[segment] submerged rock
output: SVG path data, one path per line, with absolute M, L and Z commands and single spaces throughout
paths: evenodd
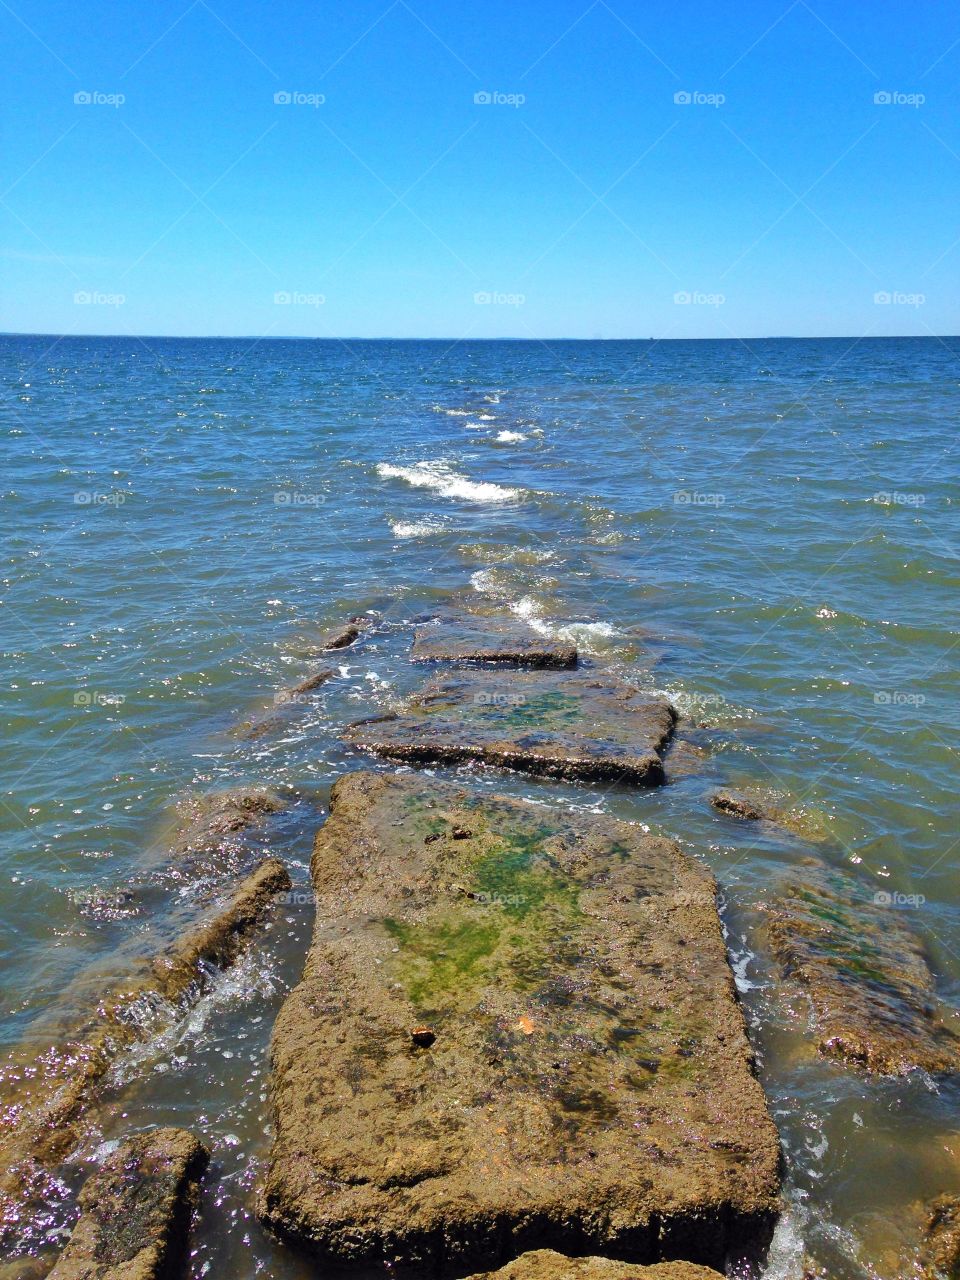
M 494 617 L 464 613 L 455 617 L 442 617 L 416 631 L 411 653 L 412 660 L 418 662 L 496 663 L 501 665 L 546 668 L 571 668 L 577 666 L 577 650 L 575 645 L 541 635 L 517 618 L 502 615 Z
M 413 763 L 432 762 L 448 764 L 471 760 L 536 774 L 587 780 L 614 780 L 643 785 L 658 785 L 665 779 L 661 754 L 670 738 L 677 714 L 664 699 L 647 695 L 611 677 L 600 678 L 586 672 L 516 671 L 500 672 L 479 670 L 440 676 L 423 689 L 404 716 L 374 718 L 348 727 L 343 736 L 352 745 L 389 758 Z
M 313 700 L 309 695 L 337 674 L 333 668 L 324 668 L 295 685 L 278 692 L 269 707 L 265 707 L 261 713 L 242 722 L 232 730 L 235 736 L 246 739 L 257 739 L 282 730 L 297 713 L 312 705 Z
M 210 970 L 231 965 L 263 918 L 276 893 L 291 886 L 284 864 L 272 859 L 265 862 L 242 882 L 226 906 L 184 933 L 160 955 L 141 963 L 101 991 L 87 1021 L 75 1020 L 45 1038 L 41 1031 L 33 1032 L 33 1042 L 43 1047 L 12 1056 L 0 1069 L 4 1103 L 0 1112 L 0 1242 L 24 1220 L 25 1208 L 35 1195 L 42 1199 L 46 1168 L 58 1165 L 79 1142 L 84 1113 L 96 1089 L 119 1054 L 137 1042 L 150 1039 L 206 988 Z
M 115 1150 L 85 1185 L 80 1196 L 81 1216 L 65 1249 L 50 1275 L 50 1280 L 173 1280 L 186 1265 L 189 1231 L 198 1196 L 198 1183 L 208 1163 L 209 1152 L 189 1131 L 167 1127 L 132 1137 Z
M 719 811 L 729 816 L 744 820 L 757 821 L 761 820 L 767 816 L 762 808 L 746 797 L 738 793 L 724 790 L 718 790 L 710 798 L 711 805 Z
M 525 1250 L 545 1246 L 647 1262 L 677 1256 L 711 1265 L 764 1249 L 778 1207 L 778 1141 L 758 1081 L 721 935 L 712 877 L 672 843 L 625 824 L 409 776 L 358 772 L 339 779 L 331 795 L 331 815 L 318 835 L 312 865 L 318 918 L 303 977 L 279 1013 L 272 1048 L 275 1136 L 258 1202 L 260 1217 L 276 1233 L 329 1261 L 419 1266 L 419 1274 L 499 1264 Z
M 204 853 L 213 848 L 218 848 L 224 839 L 249 829 L 261 826 L 267 817 L 282 812 L 289 803 L 273 790 L 262 787 L 241 787 L 227 790 L 191 794 L 178 801 L 178 829 L 173 852 L 177 854 L 192 852 Z
M 354 643 L 364 631 L 372 625 L 373 618 L 362 615 L 354 615 L 348 619 L 346 623 L 328 630 L 320 640 L 319 648 L 324 651 L 333 651 L 348 647 Z
M 935 1200 L 930 1208 L 925 1230 L 925 1236 L 920 1252 L 920 1263 L 924 1280 L 960 1280 L 960 1197 L 945 1195 Z
M 919 942 L 901 918 L 904 913 L 889 903 L 889 894 L 879 893 L 870 901 L 865 898 L 865 887 L 844 876 L 810 873 L 805 881 L 791 884 L 771 906 L 768 927 L 771 944 L 786 973 L 811 999 L 817 1026 L 818 1049 L 825 1055 L 842 1059 L 876 1073 L 905 1074 L 917 1068 L 936 1073 L 956 1072 L 960 1066 L 960 1048 L 955 1011 L 946 1011 L 936 998 L 933 979 Z
M 647 1265 L 625 1263 L 602 1257 L 570 1258 L 551 1250 L 536 1250 L 525 1254 L 496 1271 L 476 1274 L 467 1280 L 722 1280 L 721 1274 L 712 1269 L 685 1262 L 670 1262 Z

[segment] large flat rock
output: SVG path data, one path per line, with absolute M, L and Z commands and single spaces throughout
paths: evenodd
M 50 1275 L 50 1280 L 174 1280 L 185 1266 L 191 1217 L 197 1201 L 197 1185 L 210 1157 L 204 1147 L 188 1130 L 165 1128 L 138 1135 L 121 1144 L 84 1186 L 80 1196 L 81 1216 L 63 1253 Z
M 536 1250 L 524 1254 L 495 1272 L 487 1272 L 469 1277 L 469 1280 L 722 1280 L 721 1274 L 712 1269 L 684 1262 L 670 1262 L 650 1265 L 628 1264 L 603 1257 L 569 1258 L 551 1250 Z
M 574 644 L 541 635 L 521 620 L 507 615 L 489 616 L 465 613 L 457 616 L 442 616 L 417 629 L 411 652 L 412 661 L 420 662 L 493 663 L 508 666 L 522 666 L 538 668 L 571 668 L 577 665 L 577 650 Z
M 357 772 L 339 779 L 311 861 L 318 918 L 302 981 L 287 999 L 276 1024 L 272 1050 L 275 1136 L 257 1206 L 268 1227 L 329 1261 L 412 1265 L 418 1277 L 497 1266 L 528 1249 L 550 1247 L 576 1254 L 603 1253 L 638 1263 L 679 1258 L 715 1266 L 763 1247 L 771 1232 L 778 1196 L 778 1141 L 758 1082 L 721 935 L 713 879 L 671 842 L 614 820 L 508 799 L 418 777 Z
M 808 995 L 814 1010 L 818 1048 L 823 1054 L 881 1074 L 905 1074 L 917 1068 L 937 1073 L 956 1073 L 960 1067 L 960 1017 L 937 1001 L 934 982 L 918 939 L 904 922 L 905 909 L 897 906 L 892 894 L 871 894 L 866 885 L 823 868 L 787 886 L 771 906 L 768 925 L 771 944 L 783 966 L 785 975 Z
M 664 781 L 662 754 L 673 730 L 676 714 L 667 700 L 646 694 L 613 678 L 585 672 L 461 670 L 439 676 L 415 697 L 406 714 L 363 721 L 349 727 L 343 736 L 353 745 L 389 758 L 412 763 L 457 763 L 471 760 L 537 774 L 585 780 L 616 780 L 639 785 L 658 785 Z

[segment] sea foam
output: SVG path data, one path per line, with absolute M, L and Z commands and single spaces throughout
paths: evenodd
M 458 498 L 475 502 L 502 502 L 516 499 L 521 496 L 522 490 L 490 483 L 473 481 L 455 471 L 444 461 L 428 461 L 405 467 L 384 463 L 378 464 L 376 470 L 379 475 L 386 478 L 399 478 L 416 487 L 433 489 L 443 497 Z

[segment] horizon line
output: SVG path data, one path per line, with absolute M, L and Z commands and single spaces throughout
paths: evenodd
M 799 334 L 787 334 L 672 337 L 547 337 L 503 335 L 483 337 L 455 337 L 448 335 L 397 336 L 391 335 L 274 335 L 238 334 L 65 333 L 35 331 L 0 330 L 0 338 L 13 337 L 47 338 L 61 340 L 77 338 L 124 338 L 135 340 L 253 341 L 258 342 L 288 341 L 321 342 L 445 342 L 457 345 L 468 343 L 495 342 L 533 343 L 568 342 L 602 343 L 627 342 L 663 343 L 674 342 L 835 341 L 869 341 L 936 340 L 957 339 L 960 334 Z

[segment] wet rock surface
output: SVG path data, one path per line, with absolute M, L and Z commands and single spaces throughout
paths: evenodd
M 740 793 L 726 790 L 718 790 L 711 795 L 710 800 L 711 805 L 718 811 L 728 816 L 742 820 L 753 821 L 759 821 L 768 816 L 759 805 Z
M 614 780 L 643 785 L 658 785 L 665 779 L 662 756 L 677 717 L 667 700 L 643 693 L 611 677 L 580 670 L 575 672 L 470 670 L 441 675 L 423 689 L 402 717 L 378 717 L 349 727 L 344 736 L 353 746 L 408 763 L 454 763 L 472 760 L 531 773 L 584 780 Z
M 519 619 L 508 616 L 488 616 L 465 613 L 454 617 L 443 616 L 417 629 L 411 652 L 412 660 L 418 662 L 494 663 L 506 666 L 567 669 L 577 666 L 577 647 L 567 642 L 542 636 Z
M 319 648 L 323 651 L 335 651 L 352 645 L 373 623 L 373 618 L 362 615 L 354 615 L 343 624 L 330 629 L 321 637 Z
M 940 1197 L 930 1206 L 919 1260 L 924 1280 L 960 1280 L 960 1197 L 944 1195 Z
M 119 1146 L 87 1182 L 80 1195 L 81 1216 L 64 1251 L 50 1275 L 51 1280 L 171 1280 L 184 1273 L 191 1217 L 196 1206 L 198 1182 L 208 1162 L 208 1150 L 190 1133 L 182 1129 L 166 1128 L 135 1136 Z
M 236 737 L 249 740 L 263 737 L 282 731 L 298 714 L 306 710 L 314 702 L 310 695 L 337 674 L 334 668 L 327 667 L 320 670 L 291 687 L 282 690 L 277 693 L 269 707 L 240 723 L 232 731 Z
M 808 995 L 814 1008 L 819 1052 L 881 1074 L 905 1074 L 914 1069 L 954 1073 L 960 1068 L 960 1022 L 955 1011 L 946 1009 L 936 998 L 934 983 L 921 946 L 902 918 L 903 913 L 882 893 L 869 897 L 867 887 L 839 874 L 811 872 L 788 886 L 771 906 L 767 927 L 770 943 L 787 976 Z
M 712 1269 L 685 1262 L 671 1262 L 649 1265 L 623 1263 L 603 1257 L 570 1258 L 551 1250 L 536 1250 L 527 1253 L 496 1271 L 476 1274 L 468 1280 L 721 1280 L 720 1273 Z
M 329 1260 L 413 1265 L 424 1275 L 499 1265 L 527 1249 L 547 1247 L 641 1262 L 678 1258 L 715 1266 L 765 1247 L 777 1209 L 779 1146 L 753 1066 L 716 911 L 714 881 L 671 841 L 644 835 L 637 827 L 403 775 L 358 772 L 339 779 L 311 862 L 318 918 L 302 981 L 287 999 L 276 1024 L 272 1049 L 275 1137 L 259 1198 L 259 1215 L 273 1231 Z
M 169 948 L 108 983 L 93 995 L 88 1018 L 32 1033 L 32 1047 L 11 1055 L 0 1069 L 3 1101 L 0 1111 L 0 1242 L 16 1228 L 46 1194 L 48 1171 L 64 1159 L 81 1139 L 85 1112 L 97 1088 L 118 1055 L 138 1041 L 148 1039 L 204 991 L 210 971 L 232 964 L 263 918 L 276 893 L 291 886 L 284 864 L 271 858 L 243 880 L 227 904 L 184 932 Z

